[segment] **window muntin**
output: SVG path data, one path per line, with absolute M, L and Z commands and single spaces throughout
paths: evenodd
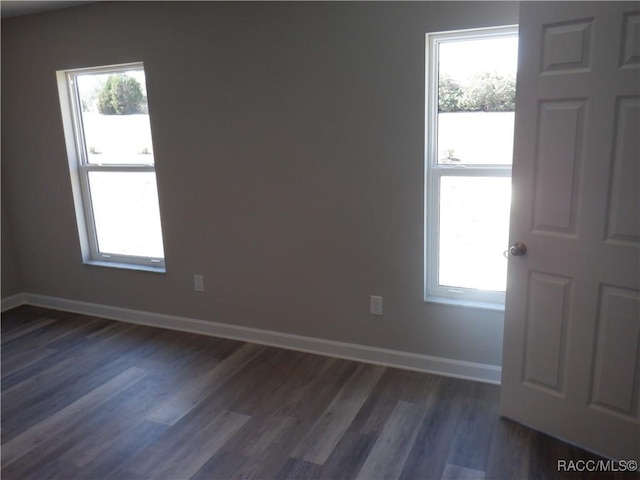
M 58 72 L 63 118 L 80 232 L 84 261 L 88 263 L 164 271 L 164 255 L 151 132 L 146 94 L 145 72 L 142 64 L 128 64 L 119 66 L 103 67 Z
M 503 308 L 507 265 L 503 252 L 507 247 L 511 187 L 510 183 L 514 128 L 515 80 L 517 53 L 517 27 L 499 27 L 427 35 L 426 139 L 425 224 L 425 299 L 497 308 Z

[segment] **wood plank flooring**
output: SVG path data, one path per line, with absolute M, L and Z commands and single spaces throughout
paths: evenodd
M 557 461 L 599 459 L 580 449 L 498 417 L 499 388 L 495 386 L 222 339 L 151 328 L 23 305 L 2 315 L 2 394 L 1 417 L 3 479 L 290 479 L 413 479 L 640 478 L 620 473 L 557 473 Z

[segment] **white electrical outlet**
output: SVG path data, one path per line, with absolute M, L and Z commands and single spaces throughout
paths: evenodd
M 193 278 L 194 280 L 194 290 L 200 292 L 204 292 L 204 280 L 203 275 L 199 274 L 194 274 Z
M 380 316 L 382 315 L 383 307 L 383 297 L 379 296 L 370 296 L 370 314 L 374 315 L 378 315 Z

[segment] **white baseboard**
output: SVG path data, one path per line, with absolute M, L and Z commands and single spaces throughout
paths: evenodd
M 16 302 L 49 308 L 89 315 L 131 323 L 237 340 L 311 353 L 393 367 L 494 384 L 499 384 L 501 377 L 501 366 L 484 364 L 354 344 L 227 324 L 148 312 L 27 293 L 15 295 L 6 300 L 10 304 Z M 2 299 L 2 310 L 6 302 Z
M 26 300 L 26 293 L 19 293 L 14 295 L 1 299 L 0 304 L 0 311 L 4 312 L 5 311 L 27 303 Z

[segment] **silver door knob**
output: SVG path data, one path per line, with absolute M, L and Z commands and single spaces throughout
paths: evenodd
M 522 256 L 526 254 L 527 250 L 527 248 L 525 244 L 521 242 L 517 242 L 515 243 L 509 247 L 508 251 L 508 255 L 513 256 Z

